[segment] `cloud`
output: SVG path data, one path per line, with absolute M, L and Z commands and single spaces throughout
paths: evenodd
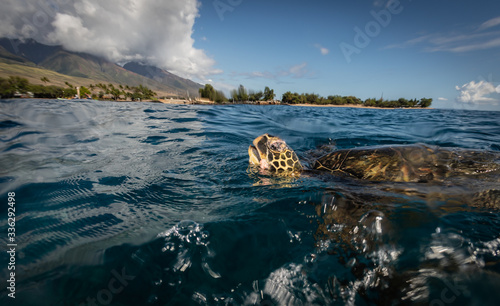
M 489 28 L 494 27 L 498 25 L 500 25 L 500 15 L 499 17 L 493 18 L 485 22 L 479 26 L 478 31 L 481 31 Z
M 315 47 L 320 50 L 320 51 L 322 55 L 326 55 L 329 54 L 330 50 L 329 52 L 329 49 L 326 48 L 321 46 L 320 44 L 315 44 Z
M 500 85 L 495 87 L 491 82 L 481 81 L 478 82 L 472 81 L 461 86 L 456 86 L 456 90 L 460 91 L 459 92 L 459 96 L 455 99 L 459 102 L 466 103 L 491 104 L 498 104 L 500 101 L 500 96 L 496 95 L 500 93 Z
M 307 76 L 311 73 L 310 72 L 307 68 L 307 63 L 306 62 L 290 67 L 290 69 L 282 74 L 285 76 L 290 76 L 294 78 L 302 78 Z
M 406 48 L 424 44 L 423 50 L 427 52 L 448 52 L 459 53 L 500 47 L 500 31 L 495 32 L 464 34 L 442 34 L 440 33 L 424 35 L 414 38 L 402 43 L 387 46 L 383 49 L 402 48 Z
M 459 53 L 496 48 L 500 47 L 500 31 L 496 30 L 492 30 L 493 27 L 500 24 L 500 16 L 489 20 L 476 27 L 476 31 L 471 28 L 466 28 L 455 30 L 454 32 L 444 33 L 437 33 L 425 34 L 400 43 L 393 44 L 385 47 L 385 49 L 400 48 L 405 48 L 419 46 L 421 46 L 425 52 L 448 52 Z
M 443 97 L 439 97 L 438 100 L 441 101 L 448 101 L 448 99 Z
M 289 77 L 294 78 L 309 78 L 314 77 L 316 73 L 308 69 L 306 61 L 302 63 L 292 66 L 286 69 L 279 69 L 273 72 L 267 71 L 257 71 L 249 72 L 233 73 L 232 77 L 240 76 L 244 76 L 251 79 L 254 78 L 261 78 L 278 80 L 281 78 Z
M 204 79 L 211 74 L 221 73 L 221 71 L 213 68 L 215 61 L 205 54 L 204 50 L 194 48 L 192 35 L 194 22 L 199 15 L 199 2 L 195 0 L 109 0 L 105 1 L 93 0 L 78 0 L 74 1 L 62 0 L 41 1 L 35 0 L 2 0 L 2 10 L 0 14 L 0 37 L 19 38 L 32 38 L 42 43 L 59 44 L 71 51 L 85 52 L 104 57 L 114 62 L 140 61 L 160 67 L 182 76 Z

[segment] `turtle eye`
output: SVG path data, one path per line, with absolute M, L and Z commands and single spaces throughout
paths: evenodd
M 281 152 L 287 149 L 287 145 L 283 142 L 281 141 L 276 141 L 269 144 L 269 149 L 272 151 L 277 152 Z

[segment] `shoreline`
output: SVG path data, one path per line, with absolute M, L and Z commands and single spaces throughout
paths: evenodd
M 418 107 L 410 108 L 412 107 L 400 108 L 391 108 L 377 107 L 358 105 L 339 105 L 327 104 L 323 105 L 309 104 L 281 104 L 277 103 L 275 104 L 263 103 L 259 104 L 253 103 L 220 103 L 220 104 L 210 101 L 201 101 L 199 100 L 191 101 L 183 99 L 168 99 L 146 100 L 139 101 L 121 100 L 110 100 L 88 99 L 80 98 L 82 99 L 60 98 L 56 99 L 63 100 L 94 100 L 99 101 L 122 102 L 128 102 L 141 103 L 145 102 L 154 103 L 158 103 L 174 105 L 209 105 L 213 106 L 220 105 L 220 106 L 227 105 L 245 105 L 268 106 L 272 105 L 283 106 L 308 107 L 322 107 L 345 108 L 351 108 L 374 109 L 381 109 L 392 110 L 396 109 L 415 110 L 436 109 L 431 107 L 423 108 Z M 37 98 L 27 97 L 26 99 L 48 99 L 46 98 Z M 20 99 L 18 98 L 9 98 L 12 99 Z
M 392 110 L 396 109 L 415 110 L 420 109 L 418 110 L 431 109 L 435 109 L 429 107 L 425 108 L 417 107 L 398 108 L 388 107 L 390 108 L 384 107 L 365 106 L 361 105 L 338 105 L 328 104 L 324 105 L 308 104 L 281 104 L 284 105 L 294 106 L 307 107 L 330 107 L 349 108 L 353 108 L 374 109 L 388 109 Z
M 266 106 L 270 105 L 287 106 L 310 107 L 327 107 L 348 108 L 352 108 L 375 109 L 383 109 L 392 110 L 397 109 L 414 110 L 435 109 L 430 107 L 424 108 L 419 107 L 409 108 L 411 107 L 405 108 L 391 108 L 377 107 L 358 105 L 336 105 L 328 104 L 324 105 L 308 104 L 273 104 L 263 103 L 259 104 L 253 103 L 224 103 L 218 104 L 213 102 L 201 101 L 192 101 L 177 99 L 159 99 L 158 101 L 164 104 L 173 104 L 184 105 L 188 104 L 193 105 L 239 105 L 237 104 L 246 105 L 251 105 Z
M 197 100 L 191 101 L 184 99 L 158 99 L 158 101 L 164 104 L 186 105 L 217 105 L 216 103 L 209 101 L 203 101 Z
M 254 105 L 265 106 L 272 105 L 287 106 L 310 107 L 326 107 L 349 108 L 377 109 L 392 109 L 390 110 L 399 109 L 421 109 L 419 110 L 428 109 L 435 109 L 430 107 L 425 108 L 417 107 L 409 107 L 401 108 L 397 107 L 395 108 L 368 106 L 350 104 L 348 105 L 340 105 L 326 104 L 322 105 L 312 104 L 292 104 L 270 103 L 265 101 L 261 101 L 261 103 L 216 103 L 207 99 L 199 100 L 195 100 L 191 101 L 183 99 L 158 99 L 158 101 L 164 104 L 194 105 L 239 105 L 237 104 L 246 105 Z

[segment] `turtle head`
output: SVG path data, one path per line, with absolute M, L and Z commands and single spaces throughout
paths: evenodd
M 262 169 L 278 173 L 299 171 L 303 169 L 296 154 L 283 140 L 278 137 L 272 136 L 268 134 L 265 134 L 258 137 L 253 141 L 253 145 L 249 146 L 248 152 L 249 154 L 249 160 L 250 164 L 257 166 Z

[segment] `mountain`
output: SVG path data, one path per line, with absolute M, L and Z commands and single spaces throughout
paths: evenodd
M 55 71 L 67 75 L 86 78 L 108 82 L 113 82 L 125 85 L 137 85 L 142 84 L 149 87 L 164 87 L 173 92 L 180 91 L 167 84 L 162 84 L 143 77 L 133 72 L 127 70 L 111 62 L 99 57 L 84 53 L 78 53 L 61 50 L 46 57 L 39 65 L 47 69 Z
M 50 55 L 64 49 L 60 46 L 51 46 L 38 43 L 34 40 L 30 39 L 23 41 L 16 39 L 0 38 L 0 46 L 4 47 L 7 51 L 18 56 L 22 57 L 31 62 L 38 64 Z
M 8 51 L 7 49 L 0 45 L 0 58 L 7 60 L 25 64 L 29 64 L 32 62 L 27 59 L 21 56 L 16 55 Z
M 137 63 L 130 63 L 122 67 L 103 58 L 85 53 L 67 51 L 60 46 L 50 46 L 39 43 L 33 40 L 22 41 L 0 38 L 0 60 L 7 65 L 17 65 L 11 67 L 13 71 L 23 70 L 27 77 L 33 79 L 32 70 L 20 69 L 19 65 L 46 69 L 64 75 L 88 80 L 87 85 L 93 83 L 112 83 L 133 86 L 144 85 L 154 90 L 178 95 L 196 97 L 201 85 L 190 80 L 182 78 L 162 69 L 152 66 L 148 66 Z
M 168 84 L 177 88 L 185 91 L 189 91 L 191 97 L 198 96 L 198 89 L 203 86 L 198 83 L 194 82 L 188 79 L 185 79 L 160 68 L 135 62 L 129 62 L 123 66 L 123 68 L 136 73 L 143 76 L 154 80 L 163 84 Z

